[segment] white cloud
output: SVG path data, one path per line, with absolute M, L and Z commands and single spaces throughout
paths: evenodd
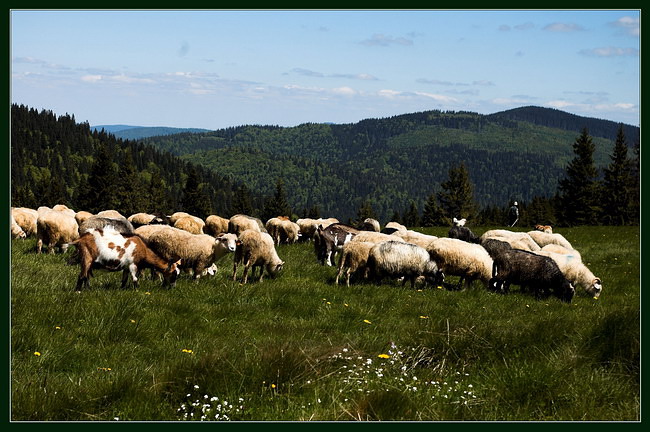
M 590 49 L 584 49 L 579 51 L 579 53 L 586 56 L 605 57 L 639 56 L 639 50 L 635 48 L 627 48 L 608 46 L 610 47 L 602 47 Z
M 384 47 L 393 45 L 397 45 L 408 46 L 413 45 L 413 40 L 402 37 L 398 37 L 396 38 L 392 36 L 383 34 L 373 34 L 371 38 L 359 42 L 363 45 L 368 46 L 380 46 Z
M 557 23 L 552 23 L 545 26 L 542 30 L 553 32 L 557 32 L 566 33 L 578 31 L 583 31 L 584 29 L 583 27 L 577 24 L 571 23 L 565 23 L 555 22 Z
M 610 23 L 614 27 L 620 28 L 627 34 L 631 36 L 638 37 L 640 34 L 640 25 L 639 18 L 631 17 L 628 16 L 619 18 L 617 21 Z
M 81 77 L 81 80 L 85 82 L 92 83 L 100 82 L 102 80 L 102 76 L 100 75 L 85 75 Z

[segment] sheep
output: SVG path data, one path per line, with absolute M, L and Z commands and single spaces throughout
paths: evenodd
M 400 224 L 397 222 L 391 221 L 386 224 L 384 229 L 393 229 L 401 231 L 407 231 L 407 229 L 404 225 Z
M 351 226 L 339 223 L 335 223 L 324 228 L 319 225 L 313 238 L 314 242 L 314 249 L 318 260 L 324 265 L 332 266 L 333 257 L 342 250 L 344 245 L 360 233 L 359 230 Z M 380 234 L 375 232 L 364 231 L 369 235 Z
M 345 270 L 346 280 L 346 285 L 350 287 L 350 276 L 358 270 L 363 269 L 364 273 L 364 278 L 367 278 L 368 274 L 367 262 L 370 251 L 376 244 L 371 242 L 357 242 L 348 242 L 343 246 L 342 253 L 339 263 L 338 271 L 335 282 L 338 286 L 339 279 Z
M 13 208 L 11 213 L 16 223 L 21 229 L 25 234 L 26 237 L 30 237 L 36 235 L 37 230 L 37 226 L 38 212 L 33 209 L 20 207 L 18 208 Z
M 427 235 L 416 231 L 410 230 L 401 231 L 403 230 L 396 230 L 391 236 L 396 236 L 402 239 L 406 242 L 414 244 L 426 248 L 430 242 L 438 238 L 438 237 L 431 235 Z
M 73 215 L 66 211 L 58 211 L 51 209 L 41 207 L 38 211 L 37 228 L 37 253 L 41 254 L 44 243 L 47 246 L 49 253 L 54 253 L 54 248 L 58 246 L 64 254 L 67 249 L 69 243 L 79 238 L 78 225 Z
M 152 214 L 144 213 L 136 213 L 131 215 L 126 219 L 136 228 L 144 225 L 157 224 L 166 224 L 165 219 L 159 216 Z
M 170 226 L 173 226 L 175 224 L 176 220 L 182 217 L 191 216 L 189 213 L 185 212 L 176 212 L 169 216 L 167 216 L 167 217 Z
M 251 216 L 240 214 L 236 214 L 229 219 L 228 228 L 228 232 L 238 235 L 242 232 L 248 229 L 254 230 L 260 232 L 266 232 L 264 225 L 260 219 Z
M 556 244 L 568 249 L 574 249 L 570 242 L 560 234 L 556 233 L 548 233 L 534 230 L 527 233 L 541 248 L 549 244 Z
M 488 283 L 492 276 L 493 261 L 486 249 L 480 245 L 466 242 L 462 240 L 453 238 L 439 238 L 430 243 L 426 249 L 432 260 L 434 260 L 445 275 L 461 276 L 456 289 L 460 289 L 462 283 L 464 280 L 466 288 L 470 288 L 472 281 L 477 279 L 483 282 L 487 289 Z
M 192 234 L 204 234 L 203 228 L 205 224 L 200 218 L 190 215 L 177 218 L 173 224 L 173 227 L 181 229 L 186 231 Z
M 14 219 L 13 212 L 13 208 L 11 214 L 10 212 L 11 224 L 11 232 L 12 238 L 20 238 L 24 239 L 27 235 Z
M 578 260 L 582 261 L 581 254 L 577 250 L 573 249 L 568 249 L 562 246 L 555 244 L 549 244 L 542 247 L 540 251 L 552 252 L 560 254 L 568 255 L 572 255 Z
M 210 272 L 211 265 L 217 262 L 227 254 L 236 251 L 237 235 L 225 233 L 215 238 L 207 234 L 192 234 L 178 228 L 165 225 L 146 225 L 136 229 L 135 233 L 142 238 L 153 251 L 169 262 L 181 261 L 180 268 L 191 269 L 195 280 Z
M 87 211 L 80 211 L 75 214 L 75 220 L 77 221 L 78 225 L 81 225 L 84 221 L 90 217 L 94 216 L 93 214 Z
M 298 239 L 300 235 L 300 228 L 298 224 L 291 221 L 286 217 L 276 217 L 268 220 L 265 226 L 267 231 L 272 237 L 276 245 L 283 243 L 295 243 Z
M 247 283 L 249 269 L 253 267 L 253 276 L 256 267 L 260 269 L 260 273 L 259 282 L 262 282 L 265 268 L 270 277 L 274 277 L 282 270 L 284 263 L 277 255 L 272 237 L 268 233 L 264 233 L 254 230 L 244 230 L 239 236 L 238 245 L 235 254 L 233 268 L 233 280 L 236 280 L 237 268 L 239 264 L 244 264 L 244 269 L 242 277 L 242 284 Z
M 120 211 L 110 209 L 112 210 L 104 210 L 97 213 L 96 216 L 109 218 L 118 219 L 126 219 L 126 217 L 119 212 Z
M 137 287 L 139 274 L 142 268 L 151 268 L 161 271 L 164 277 L 164 285 L 174 285 L 179 272 L 177 263 L 168 263 L 148 248 L 141 238 L 136 235 L 124 236 L 109 225 L 102 229 L 91 228 L 82 236 L 69 244 L 76 246 L 79 253 L 81 270 L 77 280 L 76 291 L 89 287 L 89 281 L 93 268 L 99 268 L 111 271 L 123 270 L 122 288 L 126 287 L 130 275 L 134 285 Z
M 584 291 L 595 299 L 598 299 L 602 291 L 602 281 L 592 273 L 582 261 L 579 254 L 564 254 L 552 252 L 543 249 L 534 253 L 552 258 L 566 278 L 576 287 L 582 287 Z
M 209 215 L 205 220 L 204 233 L 211 235 L 215 237 L 223 233 L 227 233 L 229 220 L 225 218 L 221 217 L 217 215 Z
M 123 217 L 120 218 L 104 217 L 97 215 L 85 219 L 78 227 L 79 235 L 83 235 L 90 229 L 100 229 L 111 224 L 121 235 L 134 235 L 134 227 L 127 219 Z
M 380 226 L 379 222 L 375 219 L 371 218 L 366 218 L 363 222 L 360 227 L 360 230 L 369 231 L 380 232 Z
M 370 278 L 375 280 L 376 284 L 380 284 L 382 279 L 386 276 L 396 278 L 404 277 L 403 282 L 403 286 L 410 279 L 412 289 L 415 285 L 415 280 L 420 277 L 424 277 L 425 283 L 432 283 L 435 285 L 441 283 L 444 276 L 436 264 L 436 262 L 431 260 L 428 252 L 422 247 L 408 243 L 393 241 L 387 241 L 375 245 L 370 250 L 367 262 Z
M 456 225 L 451 227 L 448 233 L 448 237 L 461 240 L 466 242 L 473 243 L 479 243 L 479 238 L 468 228 L 464 226 L 460 225 Z
M 63 204 L 57 204 L 51 209 L 55 211 L 63 212 L 73 217 L 75 216 L 76 212 L 65 205 Z
M 395 234 L 390 235 L 376 232 L 368 231 L 361 231 L 350 240 L 352 241 L 366 241 L 375 243 L 379 243 L 387 241 L 406 242 L 403 238 Z
M 479 242 L 483 243 L 483 240 L 490 238 L 494 238 L 508 242 L 513 248 L 531 251 L 539 251 L 541 248 L 532 238 L 528 233 L 520 232 L 516 232 L 499 229 L 497 230 L 491 230 L 487 231 L 479 238 Z
M 538 224 L 534 226 L 535 230 L 536 230 L 548 233 L 552 233 L 552 226 L 548 225 L 542 225 Z
M 523 291 L 528 286 L 532 287 L 536 298 L 547 296 L 552 293 L 561 300 L 570 303 L 575 293 L 575 289 L 563 274 L 556 263 L 549 257 L 538 255 L 529 251 L 514 249 L 507 242 L 490 239 L 483 244 L 493 260 L 492 277 L 487 285 L 492 289 L 502 293 L 508 293 L 510 284 L 518 284 Z
M 302 218 L 295 221 L 299 226 L 301 234 L 301 239 L 309 241 L 313 239 L 319 224 L 323 229 L 335 223 L 339 223 L 339 220 L 335 218 L 329 218 L 325 219 L 321 218 L 316 219 L 308 218 Z

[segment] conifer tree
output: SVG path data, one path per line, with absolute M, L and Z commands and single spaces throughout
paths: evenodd
M 147 211 L 159 215 L 166 214 L 170 214 L 173 209 L 172 209 L 170 197 L 160 173 L 160 169 L 155 168 L 151 174 L 151 178 L 147 189 L 148 193 L 147 195 L 149 200 L 146 205 Z
M 124 149 L 120 162 L 115 190 L 116 202 L 116 207 L 123 215 L 128 216 L 138 212 L 146 211 L 147 205 L 145 199 L 144 190 L 145 190 L 139 175 L 134 165 L 131 149 L 128 147 Z
M 604 169 L 603 188 L 602 187 L 603 217 L 603 222 L 610 225 L 625 225 L 629 224 L 632 218 L 631 211 L 633 207 L 633 190 L 632 163 L 627 154 L 627 145 L 622 123 L 618 131 L 613 152 L 610 156 L 611 162 L 609 166 Z
M 79 190 L 78 203 L 79 210 L 85 210 L 94 213 L 108 209 L 114 209 L 116 204 L 115 197 L 115 191 L 116 175 L 113 164 L 113 158 L 107 144 L 103 143 L 97 147 L 94 156 L 94 161 L 89 175 L 87 181 L 82 183 Z
M 252 200 L 250 191 L 245 184 L 241 184 L 240 186 L 235 189 L 234 194 L 232 206 L 232 210 L 233 214 L 239 214 L 252 215 L 253 211 Z
M 558 211 L 562 216 L 560 224 L 572 226 L 579 225 L 596 225 L 599 212 L 598 201 L 598 195 L 597 170 L 595 166 L 593 156 L 595 148 L 592 138 L 589 134 L 587 128 L 583 128 L 581 135 L 574 141 L 573 148 L 576 157 L 567 165 L 565 178 L 560 180 L 558 188 L 559 192 Z
M 196 169 L 193 165 L 190 164 L 181 202 L 182 211 L 184 211 L 200 218 L 204 218 L 211 214 L 210 203 L 209 199 L 202 189 L 199 175 Z
M 403 224 L 408 227 L 415 227 L 420 225 L 420 219 L 419 212 L 416 205 L 415 201 L 411 200 L 409 207 L 404 214 L 403 219 Z
M 445 217 L 443 209 L 439 206 L 437 201 L 436 194 L 431 193 L 429 196 L 425 204 L 422 216 L 422 226 L 428 227 L 437 226 L 445 226 L 449 224 L 449 220 Z
M 473 186 L 470 181 L 468 171 L 463 162 L 459 166 L 450 168 L 449 173 L 449 179 L 441 184 L 442 191 L 438 192 L 436 196 L 445 215 L 450 220 L 455 217 L 458 218 L 474 219 L 476 212 L 476 206 L 473 195 Z
M 377 216 L 373 208 L 370 200 L 366 199 L 363 202 L 361 206 L 357 212 L 356 218 L 353 223 L 353 225 L 358 226 L 362 224 L 364 220 L 368 218 L 377 219 Z
M 292 210 L 288 202 L 287 196 L 284 187 L 283 179 L 279 178 L 276 184 L 276 189 L 274 195 L 266 199 L 265 202 L 262 216 L 264 220 L 279 216 L 283 216 L 292 217 Z

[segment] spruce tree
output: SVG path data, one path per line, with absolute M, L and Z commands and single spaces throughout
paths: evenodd
M 420 225 L 420 219 L 419 212 L 416 205 L 415 201 L 411 200 L 409 207 L 404 214 L 403 219 L 403 224 L 408 227 L 415 227 Z
M 287 196 L 284 187 L 284 183 L 282 179 L 277 179 L 275 194 L 271 197 L 266 199 L 265 202 L 262 216 L 264 220 L 279 216 L 283 216 L 292 217 L 292 210 L 288 202 Z
M 377 216 L 371 204 L 370 200 L 367 199 L 363 201 L 361 206 L 357 212 L 356 218 L 353 222 L 353 226 L 360 226 L 364 220 L 368 218 L 377 219 Z
M 449 179 L 441 184 L 442 191 L 438 192 L 436 196 L 445 215 L 450 221 L 455 217 L 459 219 L 463 218 L 470 219 L 474 219 L 476 212 L 476 206 L 473 195 L 473 184 L 470 182 L 468 170 L 463 162 L 459 166 L 450 168 L 449 173 Z
M 94 160 L 88 179 L 80 185 L 78 200 L 78 204 L 79 210 L 85 210 L 94 213 L 108 209 L 114 209 L 116 204 L 115 195 L 116 174 L 112 161 L 113 157 L 106 143 L 102 143 L 97 148 L 93 156 Z
M 603 223 L 611 225 L 628 225 L 633 217 L 631 211 L 633 208 L 633 189 L 632 162 L 627 155 L 627 145 L 622 123 L 619 128 L 613 152 L 610 156 L 612 161 L 608 167 L 604 169 L 603 188 L 602 187 L 603 217 Z
M 429 196 L 425 204 L 421 220 L 422 226 L 428 227 L 437 226 L 446 226 L 449 224 L 449 220 L 445 217 L 443 209 L 439 206 L 437 201 L 436 194 L 431 193 Z
M 242 184 L 235 189 L 234 194 L 232 206 L 232 210 L 233 214 L 237 214 L 252 215 L 253 211 L 252 200 L 250 191 L 245 184 Z
M 187 177 L 181 201 L 182 212 L 184 211 L 198 217 L 203 218 L 207 217 L 211 212 L 210 203 L 209 199 L 201 187 L 201 183 L 199 175 L 196 169 L 192 164 L 188 168 Z
M 558 221 L 560 224 L 572 226 L 579 225 L 596 225 L 599 212 L 598 201 L 598 186 L 597 179 L 598 173 L 594 163 L 593 155 L 595 150 L 595 146 L 587 128 L 583 128 L 581 135 L 574 141 L 573 148 L 576 157 L 567 165 L 565 178 L 559 181 L 559 212 L 562 216 L 562 220 Z
M 135 213 L 147 211 L 147 205 L 144 193 L 145 189 L 133 161 L 131 150 L 129 147 L 124 149 L 120 162 L 115 190 L 116 202 L 116 209 L 121 213 L 127 217 Z

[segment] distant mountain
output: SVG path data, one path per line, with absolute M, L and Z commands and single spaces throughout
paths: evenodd
M 159 127 L 147 127 L 123 125 L 99 125 L 91 127 L 91 130 L 101 131 L 103 129 L 108 133 L 112 134 L 117 138 L 133 140 L 139 140 L 145 138 L 156 136 L 163 136 L 184 133 L 197 133 L 208 132 L 208 129 L 192 128 Z

